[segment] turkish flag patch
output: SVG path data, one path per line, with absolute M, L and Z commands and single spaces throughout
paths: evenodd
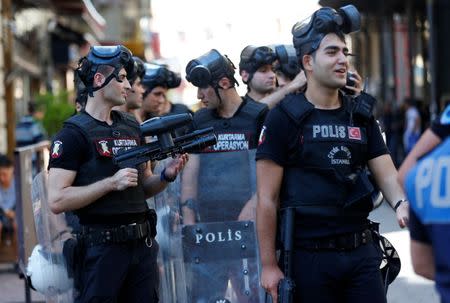
M 358 127 L 348 127 L 348 135 L 349 139 L 357 140 L 361 140 L 361 129 Z

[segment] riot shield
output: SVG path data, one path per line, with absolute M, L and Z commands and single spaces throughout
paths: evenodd
M 255 225 L 256 193 L 256 177 L 255 150 L 214 153 L 208 153 L 192 155 L 183 172 L 181 186 L 181 205 L 183 223 L 182 232 L 182 241 L 185 272 L 187 283 L 187 302 L 244 302 L 263 302 L 264 294 L 259 282 L 259 268 L 260 264 L 258 254 Z
M 64 214 L 55 215 L 51 211 L 48 204 L 47 193 L 47 171 L 42 171 L 33 179 L 32 188 L 32 202 L 36 233 L 38 243 L 33 250 L 28 262 L 27 271 L 27 275 L 31 281 L 31 286 L 46 297 L 46 302 L 54 302 L 69 303 L 73 302 L 74 292 L 74 286 L 73 279 L 69 274 L 63 252 L 63 246 L 65 241 L 72 238 L 71 229 L 66 222 Z
M 157 226 L 157 234 L 156 239 L 159 245 L 158 261 L 160 272 L 160 290 L 159 294 L 161 302 L 183 303 L 187 302 L 185 273 L 183 260 L 181 238 L 181 226 L 180 201 L 181 187 L 180 176 L 175 181 L 168 184 L 166 189 L 148 200 L 150 207 L 155 209 L 158 217 Z M 152 172 L 156 175 L 160 175 L 166 164 L 171 159 L 167 159 L 157 163 Z

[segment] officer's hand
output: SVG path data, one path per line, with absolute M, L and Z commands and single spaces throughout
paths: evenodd
M 15 219 L 15 211 L 13 210 L 4 210 L 6 217 L 8 217 L 10 219 Z
M 134 187 L 138 185 L 138 170 L 133 168 L 125 168 L 118 171 L 113 175 L 112 180 L 114 190 L 121 191 L 129 187 Z
M 345 86 L 345 88 L 350 89 L 348 90 L 354 91 L 354 95 L 356 96 L 360 94 L 363 88 L 363 86 L 362 77 L 358 74 L 359 73 L 355 70 L 350 72 L 352 73 L 351 79 L 355 82 L 354 86 Z
M 168 165 L 167 164 L 165 173 L 167 178 L 172 179 L 176 178 L 178 174 L 184 167 L 188 160 L 189 159 L 188 154 L 181 154 L 183 155 L 179 155 L 170 161 Z
M 289 83 L 287 84 L 289 92 L 293 93 L 297 91 L 301 88 L 306 84 L 306 77 L 304 71 L 302 70 L 301 72 L 297 74 L 293 80 Z
M 396 215 L 398 223 L 401 228 L 408 226 L 409 216 L 409 204 L 408 202 L 404 202 L 400 204 L 396 211 Z
M 274 303 L 278 303 L 278 285 L 280 280 L 284 278 L 284 275 L 280 269 L 277 265 L 273 265 L 275 266 L 263 266 L 262 268 L 261 279 L 261 285 L 265 290 L 265 291 L 271 295 L 273 302 Z

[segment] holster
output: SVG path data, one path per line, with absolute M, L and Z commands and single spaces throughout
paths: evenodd
M 73 237 L 66 240 L 63 245 L 63 254 L 66 264 L 68 276 L 69 278 L 73 278 L 74 284 L 75 289 L 78 289 L 79 284 L 81 276 L 82 267 L 82 263 L 84 258 L 84 248 L 81 241 L 79 241 L 77 237 Z

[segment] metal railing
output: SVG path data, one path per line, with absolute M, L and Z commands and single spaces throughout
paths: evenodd
M 18 261 L 19 269 L 25 277 L 25 299 L 27 303 L 31 302 L 31 294 L 30 287 L 27 282 L 26 275 L 26 270 L 28 263 L 28 258 L 37 242 L 33 207 L 31 195 L 32 193 L 32 182 L 34 177 L 41 171 L 47 169 L 49 158 L 49 153 L 50 141 L 43 141 L 36 144 L 18 148 L 16 148 L 14 153 L 16 190 L 16 217 L 17 227 L 18 249 Z

